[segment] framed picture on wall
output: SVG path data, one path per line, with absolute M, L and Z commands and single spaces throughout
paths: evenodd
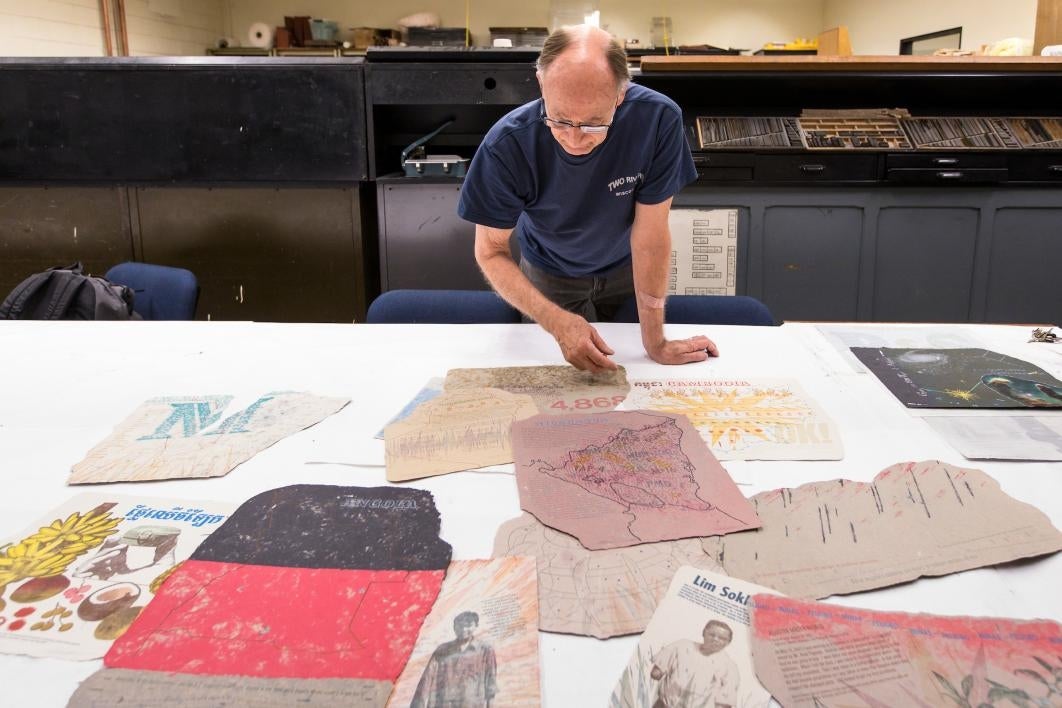
M 962 26 L 931 33 L 900 39 L 899 55 L 932 56 L 937 49 L 961 49 Z

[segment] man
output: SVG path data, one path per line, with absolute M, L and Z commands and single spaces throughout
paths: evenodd
M 413 697 L 410 708 L 489 708 L 496 692 L 496 660 L 492 646 L 474 637 L 480 619 L 476 612 L 466 611 L 457 615 L 453 621 L 455 639 L 440 645 L 434 652 L 424 670 Z
M 739 676 L 737 665 L 721 651 L 732 641 L 732 631 L 726 623 L 712 619 L 704 626 L 701 644 L 691 640 L 680 640 L 664 646 L 654 660 L 650 675 L 651 679 L 660 681 L 658 696 L 653 708 L 730 708 L 736 704 Z
M 609 317 L 628 297 L 636 294 L 643 346 L 653 360 L 667 365 L 694 362 L 719 354 L 715 344 L 703 335 L 684 340 L 667 340 L 663 332 L 664 302 L 671 253 L 668 214 L 673 196 L 696 177 L 679 109 L 670 99 L 647 88 L 630 84 L 625 53 L 613 37 L 592 26 L 575 26 L 555 31 L 547 40 L 540 55 L 537 74 L 542 97 L 504 116 L 488 133 L 475 156 L 463 187 L 457 213 L 476 225 L 475 256 L 488 281 L 501 296 L 555 337 L 566 360 L 579 369 L 596 372 L 618 368 L 608 356 L 614 353 L 590 322 Z M 512 258 L 509 241 L 515 230 L 522 254 L 519 267 Z

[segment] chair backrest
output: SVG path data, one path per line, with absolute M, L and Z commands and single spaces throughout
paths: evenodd
M 371 324 L 398 323 L 470 324 L 481 323 L 519 323 L 521 319 L 520 313 L 492 291 L 457 290 L 392 290 L 383 293 L 372 302 L 367 313 L 366 322 Z
M 198 286 L 196 277 L 191 271 L 181 268 L 134 262 L 124 262 L 113 267 L 105 273 L 107 280 L 131 287 L 134 292 L 134 309 L 144 320 L 190 320 L 194 318 L 198 295 Z
M 758 299 L 748 296 L 723 296 L 671 295 L 666 299 L 665 322 L 675 324 L 705 324 L 772 326 L 777 323 L 768 308 Z M 614 318 L 615 322 L 638 322 L 638 314 L 635 298 L 631 297 L 621 305 Z

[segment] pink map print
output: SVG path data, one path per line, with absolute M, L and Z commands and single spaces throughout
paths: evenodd
M 589 492 L 626 506 L 639 505 L 659 508 L 669 506 L 704 511 L 711 509 L 709 504 L 698 497 L 699 486 L 694 476 L 694 467 L 681 449 L 682 432 L 673 418 L 666 418 L 659 423 L 639 429 L 623 429 L 602 445 L 592 445 L 568 453 L 567 460 L 558 469 L 543 461 L 538 470 L 556 478 L 579 485 Z
M 541 415 L 517 422 L 512 426 L 512 441 L 521 506 L 548 526 L 576 537 L 588 549 L 618 548 L 644 543 L 723 534 L 761 526 L 756 513 L 685 416 L 647 411 L 619 411 L 595 414 Z

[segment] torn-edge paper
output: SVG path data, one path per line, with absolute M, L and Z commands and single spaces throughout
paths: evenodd
M 420 406 L 406 419 L 388 425 L 385 429 L 385 452 L 386 474 L 388 481 L 396 482 L 513 462 L 510 439 L 510 429 L 513 423 L 538 413 L 530 396 L 509 393 L 499 389 L 484 388 L 446 392 Z
M 67 704 L 67 708 L 111 708 L 117 705 L 134 705 L 140 708 L 170 708 L 178 705 L 184 708 L 215 708 L 219 706 L 253 706 L 257 708 L 288 708 L 294 705 L 304 708 L 331 708 L 339 705 L 372 708 L 385 705 L 391 686 L 387 681 L 348 679 L 269 679 L 246 676 L 214 676 L 117 669 L 102 669 L 83 680 Z
M 879 473 L 871 483 L 835 480 L 758 493 L 751 500 L 764 524 L 759 530 L 703 540 L 706 551 L 722 559 L 727 573 L 777 590 L 792 597 L 817 598 L 884 587 L 926 576 L 937 576 L 1062 550 L 1062 535 L 1039 509 L 1005 495 L 996 481 L 980 470 L 956 467 L 939 461 L 897 463 Z
M 447 392 L 473 388 L 497 388 L 513 393 L 530 395 L 541 414 L 589 413 L 613 410 L 626 396 L 629 389 L 625 369 L 621 366 L 614 371 L 595 373 L 586 372 L 565 365 L 560 366 L 503 367 L 487 368 L 452 369 L 447 374 L 444 385 Z
M 394 708 L 441 706 L 481 706 L 492 705 L 536 707 L 540 705 L 538 618 L 538 595 L 535 559 L 528 557 L 506 557 L 489 560 L 464 560 L 451 562 L 438 597 L 423 624 L 415 647 L 387 703 Z
M 115 428 L 114 432 L 90 451 L 71 471 L 68 484 L 144 481 L 178 478 L 200 478 L 222 476 L 258 453 L 286 437 L 311 426 L 342 409 L 351 400 L 346 398 L 328 398 L 300 392 L 272 392 L 261 396 L 242 411 L 229 411 L 232 395 L 197 395 L 155 398 L 144 403 Z
M 728 533 L 760 526 L 755 511 L 685 417 L 645 411 L 620 411 L 591 415 L 538 416 L 513 424 L 512 435 L 520 505 L 547 525 L 573 535 L 588 549 L 614 548 L 650 542 Z
M 394 682 L 408 659 L 422 622 L 436 598 L 452 553 L 449 545 L 439 537 L 440 517 L 429 491 L 390 486 L 375 488 L 296 485 L 263 492 L 244 503 L 213 535 L 214 543 L 204 544 L 169 577 L 156 596 L 104 658 L 106 667 L 217 675 L 249 675 L 268 678 L 368 679 Z
M 880 708 L 887 706 L 1058 706 L 1062 700 L 1057 678 L 1062 674 L 1062 659 L 1058 648 L 1062 643 L 1062 624 L 1045 620 L 1024 621 L 996 618 L 957 617 L 873 611 L 757 594 L 752 599 L 752 653 L 757 677 L 782 705 L 788 707 L 857 706 Z
M 693 539 L 637 545 L 632 547 L 593 551 L 587 550 L 574 538 L 543 525 L 529 513 L 503 523 L 495 538 L 493 556 L 533 556 L 537 562 L 540 618 L 540 628 L 545 631 L 605 638 L 643 632 L 677 568 L 685 565 L 721 572 L 722 568 L 702 548 L 699 540 Z
M 413 398 L 378 431 L 374 437 L 381 440 L 385 439 L 385 432 L 386 426 L 398 421 L 406 419 L 414 410 L 422 404 L 435 398 L 443 392 L 443 383 L 444 379 L 440 377 L 433 377 L 415 394 Z

